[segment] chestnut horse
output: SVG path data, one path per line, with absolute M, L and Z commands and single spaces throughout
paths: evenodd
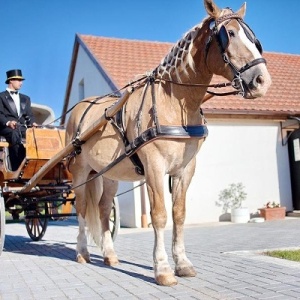
M 197 154 L 207 134 L 200 111 L 201 106 L 213 74 L 220 75 L 231 82 L 234 89 L 247 100 L 263 96 L 267 91 L 271 83 L 265 60 L 262 56 L 262 47 L 252 31 L 243 21 L 246 9 L 245 3 L 236 13 L 229 8 L 221 9 L 211 0 L 203 0 L 208 15 L 201 23 L 190 30 L 170 51 L 157 67 L 152 72 L 133 84 L 131 93 L 118 118 L 114 117 L 87 140 L 76 145 L 76 158 L 71 159 L 69 164 L 76 195 L 76 208 L 79 224 L 79 233 L 77 239 L 77 261 L 82 263 L 91 261 L 87 247 L 86 226 L 102 250 L 105 264 L 114 265 L 119 262 L 115 253 L 109 227 L 109 218 L 112 206 L 112 200 L 116 193 L 119 181 L 139 181 L 145 179 L 150 202 L 151 218 L 155 236 L 153 255 L 155 281 L 160 285 L 171 286 L 178 283 L 176 276 L 196 276 L 195 269 L 186 255 L 184 241 L 184 230 L 186 192 L 194 174 Z M 92 125 L 117 99 L 113 97 L 94 98 L 81 102 L 72 110 L 66 129 L 66 144 L 70 143 L 77 136 Z M 173 223 L 172 254 L 175 265 L 175 273 L 170 266 L 164 244 L 164 232 L 167 215 L 164 200 L 164 177 L 167 173 L 172 179 L 172 211 Z M 89 181 L 95 171 L 102 175 Z M 121 122 L 116 121 L 122 118 Z

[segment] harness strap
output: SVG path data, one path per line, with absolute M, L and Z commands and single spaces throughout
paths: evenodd
M 136 152 L 140 147 L 149 142 L 155 139 L 162 138 L 206 138 L 208 135 L 208 130 L 206 125 L 182 126 L 172 126 L 160 125 L 160 131 L 158 132 L 156 127 L 151 127 L 144 131 L 144 132 L 125 147 L 125 152 L 127 155 L 131 155 L 131 153 Z
M 161 138 L 174 138 L 172 137 L 190 138 L 192 137 L 201 139 L 207 137 L 208 133 L 207 127 L 206 125 L 184 126 L 168 126 L 160 125 L 161 133 L 157 133 L 155 127 L 151 127 L 145 131 L 125 148 L 125 152 L 92 177 L 85 182 L 78 185 L 72 188 L 73 190 L 89 182 L 102 175 L 120 162 L 127 157 L 134 155 L 136 151 L 147 143 L 155 139 Z M 144 175 L 143 173 L 139 175 Z
M 224 15 L 215 20 L 216 26 L 220 25 L 223 22 L 229 19 L 243 19 L 236 13 L 230 13 L 225 15 Z
M 139 108 L 138 114 L 137 121 L 138 134 L 140 134 L 140 130 L 141 122 L 143 111 L 144 102 L 145 102 L 146 93 L 148 89 L 150 81 L 148 79 L 146 83 L 144 86 L 142 94 L 142 99 L 141 104 Z
M 256 65 L 261 63 L 265 63 L 265 64 L 267 63 L 265 59 L 263 58 L 257 58 L 259 59 L 255 59 L 252 61 L 243 66 L 239 71 L 239 73 L 242 73 L 247 70 Z
M 124 105 L 121 108 L 113 117 L 108 117 L 105 113 L 105 118 L 109 120 L 112 125 L 118 130 L 123 140 L 125 148 L 125 152 L 99 172 L 92 178 L 95 178 L 103 174 L 125 158 L 129 157 L 135 167 L 137 174 L 144 175 L 144 168 L 136 152 L 141 147 L 153 140 L 159 138 L 197 138 L 201 139 L 207 137 L 208 133 L 206 125 L 168 126 L 164 125 L 160 125 L 157 115 L 156 99 L 155 94 L 155 79 L 152 75 L 147 81 L 143 91 L 143 97 L 140 109 L 138 115 L 138 121 L 141 121 L 142 110 L 148 86 L 151 85 L 152 105 L 152 111 L 154 127 L 151 127 L 147 129 L 131 142 L 128 141 L 122 118 L 123 117 Z M 75 156 L 81 153 L 81 146 L 85 141 L 80 140 L 77 131 L 77 135 L 72 143 L 74 148 L 73 155 Z M 86 115 L 87 111 L 91 108 L 91 104 L 82 116 L 78 127 L 79 129 L 83 119 Z M 139 125 L 138 130 L 139 132 Z
M 86 181 L 74 187 L 72 187 L 72 191 L 73 190 L 84 185 L 93 180 L 102 175 L 120 162 L 127 157 L 126 153 L 124 153 L 112 162 L 109 164 L 104 168 L 98 172 L 93 176 Z
M 158 132 L 160 131 L 160 125 L 158 120 L 157 109 L 155 93 L 155 81 L 154 77 L 150 77 L 151 90 L 152 100 L 152 113 L 154 121 L 154 125 L 155 125 Z
M 137 153 L 136 152 L 140 147 L 154 139 L 161 137 L 164 138 L 175 138 L 173 137 L 189 138 L 193 137 L 202 138 L 206 137 L 208 133 L 206 126 L 202 125 L 192 126 L 170 126 L 160 125 L 158 118 L 157 110 L 157 106 L 155 94 L 155 84 L 156 82 L 154 77 L 150 76 L 147 81 L 142 93 L 142 98 L 141 105 L 139 109 L 137 121 L 138 137 L 131 142 L 128 140 L 124 126 L 123 120 L 125 107 L 123 106 L 119 112 L 110 121 L 113 126 L 117 129 L 121 136 L 123 140 L 125 147 L 125 152 L 135 167 L 136 172 L 140 175 L 144 175 L 144 168 L 142 163 Z M 147 129 L 144 132 L 140 133 L 140 126 L 142 111 L 147 90 L 150 84 L 151 88 L 152 110 L 153 122 L 154 126 Z
M 111 124 L 117 129 L 121 136 L 123 140 L 123 142 L 125 146 L 129 144 L 129 142 L 126 135 L 123 122 L 123 115 L 125 108 L 125 104 L 117 114 L 116 114 L 114 119 L 111 119 Z M 143 165 L 138 156 L 135 152 L 134 154 L 129 157 L 132 163 L 135 167 L 135 171 L 140 175 L 144 175 L 144 170 Z
M 211 95 L 216 96 L 224 96 L 233 95 L 237 95 L 241 92 L 238 91 L 234 91 L 228 92 L 219 93 L 207 90 L 206 92 Z M 203 102 L 204 103 L 206 100 L 203 101 Z

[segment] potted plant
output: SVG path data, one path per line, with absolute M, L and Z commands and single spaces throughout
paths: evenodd
M 266 221 L 269 220 L 275 220 L 284 219 L 286 214 L 286 207 L 281 207 L 279 203 L 273 202 L 268 202 L 264 207 L 259 209 L 260 213 L 260 216 L 264 218 Z
M 221 191 L 219 195 L 219 199 L 216 203 L 217 206 L 223 206 L 223 213 L 227 213 L 230 208 L 231 212 L 231 221 L 235 223 L 246 223 L 250 220 L 250 216 L 248 208 L 244 207 L 242 207 L 242 202 L 246 200 L 247 193 L 244 191 L 244 187 L 242 183 L 233 183 L 229 185 L 229 187 Z

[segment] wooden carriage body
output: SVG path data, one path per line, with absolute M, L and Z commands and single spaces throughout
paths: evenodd
M 28 234 L 32 240 L 37 241 L 43 238 L 46 231 L 49 219 L 63 219 L 70 216 L 76 216 L 73 206 L 76 200 L 75 195 L 72 189 L 72 176 L 68 169 L 68 162 L 66 158 L 70 152 L 71 146 L 65 148 L 65 129 L 58 127 L 35 127 L 27 129 L 24 144 L 26 155 L 19 167 L 15 172 L 10 169 L 10 163 L 8 147 L 9 145 L 4 139 L 0 140 L 0 250 L 0 256 L 3 248 L 5 235 L 4 227 L 5 223 L 5 211 L 9 212 L 13 219 L 19 219 L 19 215 L 24 213 L 25 224 Z M 117 199 L 114 199 L 110 222 L 112 237 L 116 238 L 119 225 L 119 208 Z M 40 173 L 42 175 L 37 178 Z
M 28 233 L 32 240 L 38 241 L 44 236 L 48 223 L 48 219 L 74 215 L 71 211 L 75 200 L 75 195 L 71 190 L 72 174 L 67 170 L 66 160 L 63 158 L 52 167 L 47 170 L 47 172 L 35 186 L 29 192 L 21 194 L 21 191 L 25 184 L 55 155 L 65 147 L 65 130 L 60 128 L 54 127 L 49 128 L 43 127 L 38 128 L 28 128 L 26 132 L 26 138 L 24 142 L 26 153 L 25 157 L 17 170 L 13 171 L 10 168 L 10 161 L 8 148 L 9 144 L 5 141 L 0 141 L 0 183 L 2 196 L 1 213 L 1 220 L 5 219 L 4 210 L 10 213 L 13 220 L 20 220 L 20 215 L 24 214 L 26 228 Z M 3 247 L 3 223 L 0 229 L 0 240 Z
M 10 168 L 8 148 L 8 143 L 4 141 L 0 142 L 1 155 L 0 174 L 0 184 L 4 189 L 5 182 L 14 182 L 16 186 L 19 182 L 22 187 L 25 181 L 30 180 L 45 164 L 49 160 L 65 147 L 65 130 L 57 127 L 49 128 L 42 128 L 29 128 L 26 132 L 26 140 L 24 144 L 26 151 L 26 156 L 20 166 L 16 171 L 11 171 Z M 47 173 L 38 184 L 59 184 L 65 182 L 70 182 L 72 179 L 71 174 L 67 168 L 66 161 L 63 159 L 55 165 L 52 169 L 49 169 Z

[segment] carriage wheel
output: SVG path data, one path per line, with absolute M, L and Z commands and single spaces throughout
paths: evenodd
M 115 197 L 113 200 L 113 204 L 110 216 L 110 228 L 112 239 L 115 240 L 118 233 L 119 228 L 120 224 L 120 212 L 118 199 Z
M 48 222 L 48 206 L 46 202 L 41 202 L 43 203 L 39 203 L 31 204 L 29 210 L 27 210 L 25 221 L 26 228 L 29 236 L 33 241 L 37 241 L 41 240 L 45 233 L 47 228 Z
M 4 246 L 5 238 L 5 209 L 4 200 L 3 196 L 0 196 L 0 254 L 1 256 L 2 252 Z

